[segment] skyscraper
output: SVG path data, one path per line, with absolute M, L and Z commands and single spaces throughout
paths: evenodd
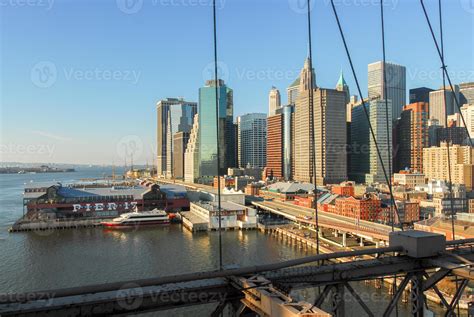
M 318 184 L 338 183 L 347 179 L 347 163 L 345 154 L 346 140 L 346 94 L 337 90 L 314 88 L 313 95 L 314 145 L 316 156 L 316 172 Z M 311 73 L 314 81 L 314 75 L 309 66 L 309 60 L 307 60 L 301 72 L 300 77 L 299 95 L 296 101 L 294 121 L 294 179 L 298 181 L 309 182 L 312 157 L 310 149 L 311 136 L 310 133 L 310 114 L 309 110 L 311 82 Z
M 404 66 L 391 63 L 385 63 L 386 83 L 386 90 L 384 84 L 384 66 L 382 60 L 368 65 L 368 96 L 370 100 L 377 98 L 383 100 L 387 99 L 391 101 L 392 105 L 392 121 L 396 120 L 400 116 L 402 109 L 406 104 L 406 69 Z M 385 89 L 387 94 L 385 96 Z
M 267 129 L 267 115 L 263 113 L 253 113 L 240 116 L 237 118 L 238 128 L 238 155 L 239 167 L 243 168 L 249 165 L 251 167 L 264 168 L 266 165 L 266 159 Z
M 410 104 L 421 102 L 429 103 L 429 93 L 435 90 L 425 87 L 420 87 L 418 88 L 410 89 L 409 92 L 409 100 Z
M 224 81 L 219 79 L 218 81 L 210 80 L 206 81 L 205 86 L 199 89 L 199 159 L 200 165 L 199 169 L 200 177 L 203 181 L 212 181 L 214 176 L 225 173 L 228 167 L 235 167 L 236 160 L 235 141 L 235 130 L 233 120 L 233 91 L 225 85 Z M 219 108 L 218 115 L 218 127 L 216 124 L 216 84 Z M 217 148 L 219 145 L 220 165 L 218 165 L 217 154 Z M 217 143 L 217 127 L 219 128 L 219 140 Z
M 173 140 L 173 177 L 177 179 L 184 179 L 185 173 L 185 153 L 187 144 L 189 140 L 190 133 L 186 132 L 178 132 L 174 135 Z
M 271 116 L 276 114 L 277 112 L 277 110 L 281 108 L 281 98 L 280 93 L 278 89 L 274 87 L 271 88 L 269 95 L 269 111 L 268 116 Z
M 464 104 L 473 104 L 474 106 L 474 82 L 470 82 L 466 83 L 462 83 L 459 85 L 460 89 L 460 96 L 461 100 L 459 105 L 461 106 Z
M 424 148 L 429 146 L 428 119 L 429 104 L 425 102 L 416 102 L 408 105 L 404 107 L 399 121 L 397 127 L 397 149 L 394 164 L 396 163 L 395 171 L 401 170 L 407 168 L 423 173 L 423 148 Z
M 465 126 L 461 119 L 460 126 L 462 127 L 466 126 L 469 136 L 474 139 L 474 103 L 470 104 L 466 104 L 461 107 L 461 112 L 463 115 L 466 124 Z
M 349 87 L 346 82 L 343 75 L 343 74 L 342 70 L 338 81 L 338 82 L 336 86 L 336 90 L 339 91 L 345 92 L 346 96 L 346 106 L 350 101 L 350 92 Z
M 387 135 L 386 106 L 386 100 L 374 99 L 353 108 L 352 117 L 352 127 L 353 131 L 351 134 L 352 144 L 351 165 L 352 169 L 351 178 L 359 182 L 364 181 L 368 183 L 381 182 L 385 182 L 383 167 L 384 166 L 388 174 L 389 170 L 389 154 L 392 150 L 392 121 L 389 119 L 388 133 Z M 371 135 L 366 115 L 363 106 L 366 107 L 369 117 L 382 159 L 382 161 L 379 159 L 375 142 Z M 389 99 L 388 104 L 388 117 L 391 118 L 391 102 Z
M 288 104 L 293 105 L 295 105 L 297 99 L 299 95 L 300 89 L 300 85 L 301 73 L 292 83 L 287 89 L 287 100 Z M 317 88 L 316 78 L 316 74 L 314 68 L 313 69 L 313 88 Z M 305 67 L 308 67 L 308 71 L 309 69 L 309 57 L 307 57 L 305 61 Z
M 192 125 L 192 121 L 197 109 L 197 103 L 185 101 L 183 98 L 168 98 L 157 102 L 157 175 L 162 177 L 166 176 L 170 177 L 172 173 L 172 167 L 173 135 L 178 132 L 190 132 Z
M 196 114 L 193 121 L 193 126 L 188 139 L 184 156 L 184 175 L 185 181 L 189 183 L 193 183 L 197 181 L 199 177 L 199 134 L 199 114 Z
M 267 134 L 266 157 L 266 177 L 273 177 L 278 179 L 282 179 L 284 175 L 283 168 L 283 164 L 284 160 L 283 155 L 284 141 L 283 137 L 284 121 L 284 114 L 278 113 L 274 115 L 267 118 Z
M 454 85 L 454 92 L 449 88 L 451 87 L 446 87 L 445 94 L 446 92 L 446 106 L 444 99 L 444 91 L 442 87 L 438 90 L 430 92 L 429 97 L 429 118 L 438 120 L 440 125 L 446 127 L 447 125 L 446 119 L 446 115 L 451 115 L 458 111 L 455 102 L 454 98 L 458 98 L 456 99 L 459 100 L 459 86 Z

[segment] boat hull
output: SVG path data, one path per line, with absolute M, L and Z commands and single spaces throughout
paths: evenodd
M 102 222 L 101 225 L 106 228 L 128 228 L 132 227 L 151 226 L 167 225 L 171 222 L 168 220 L 159 220 L 155 221 L 137 221 L 117 222 Z

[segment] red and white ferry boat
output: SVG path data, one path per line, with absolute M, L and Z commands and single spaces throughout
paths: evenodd
M 136 211 L 128 213 L 122 213 L 119 217 L 115 218 L 110 221 L 101 222 L 102 225 L 107 228 L 121 228 L 141 226 L 169 224 L 170 220 L 169 215 L 165 211 L 156 209 L 149 211 Z

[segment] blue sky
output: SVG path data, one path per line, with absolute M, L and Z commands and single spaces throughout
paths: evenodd
M 91 163 L 122 164 L 132 151 L 136 163 L 152 162 L 156 139 L 155 104 L 159 99 L 180 96 L 196 102 L 199 88 L 207 78 L 213 57 L 211 0 L 105 0 L 101 1 L 43 0 L 0 0 L 1 40 L 0 54 L 1 156 L 1 161 Z M 218 0 L 219 58 L 226 82 L 234 91 L 235 116 L 250 112 L 267 112 L 268 92 L 272 85 L 277 86 L 286 102 L 286 88 L 299 73 L 307 53 L 306 21 L 296 0 Z M 415 0 L 385 0 L 386 14 L 387 60 L 407 66 L 407 88 L 426 86 L 435 88 L 441 85 L 440 64 L 419 3 Z M 378 0 L 335 0 L 365 95 L 367 84 L 367 64 L 381 59 Z M 332 11 L 328 0 L 317 0 L 313 9 L 313 54 L 318 86 L 334 88 L 342 68 L 353 95 L 356 90 Z M 474 81 L 473 64 L 474 0 L 444 0 L 444 9 L 446 59 L 454 82 Z M 437 1 L 424 0 L 437 27 Z

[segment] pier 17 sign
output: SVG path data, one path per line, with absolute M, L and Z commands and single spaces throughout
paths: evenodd
M 122 202 L 118 203 L 114 202 L 102 203 L 89 203 L 77 204 L 73 204 L 73 212 L 90 211 L 105 211 L 124 210 L 124 211 L 128 210 L 132 210 L 137 206 L 137 202 L 133 201 L 131 202 Z

